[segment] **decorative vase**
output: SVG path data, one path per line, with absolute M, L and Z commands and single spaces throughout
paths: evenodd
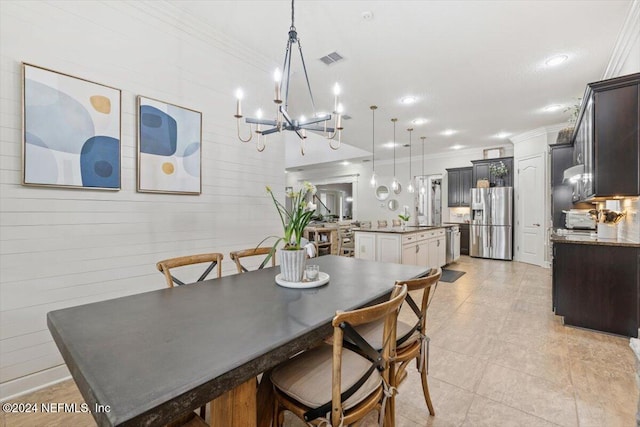
M 501 177 L 497 177 L 496 180 L 496 185 L 497 187 L 501 187 L 504 186 L 504 179 Z
M 301 282 L 304 274 L 306 257 L 306 252 L 304 249 L 296 250 L 290 250 L 280 249 L 278 254 L 280 263 L 281 276 L 282 280 L 289 282 Z

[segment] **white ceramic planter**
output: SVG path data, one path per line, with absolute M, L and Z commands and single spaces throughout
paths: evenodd
M 306 252 L 304 249 L 296 250 L 288 250 L 280 249 L 278 254 L 280 263 L 281 275 L 282 279 L 289 282 L 301 282 L 303 278 L 306 261 Z

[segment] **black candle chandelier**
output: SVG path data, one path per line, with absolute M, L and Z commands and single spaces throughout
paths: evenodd
M 235 117 L 237 122 L 237 135 L 241 142 L 248 142 L 252 140 L 254 132 L 251 131 L 251 124 L 255 124 L 255 132 L 257 136 L 257 148 L 261 153 L 265 148 L 265 136 L 278 132 L 287 131 L 294 131 L 301 140 L 301 151 L 304 156 L 304 141 L 307 137 L 306 131 L 321 132 L 329 141 L 329 146 L 336 151 L 340 146 L 341 140 L 343 107 L 339 102 L 340 88 L 337 82 L 334 87 L 334 108 L 332 114 L 317 115 L 313 94 L 311 88 L 298 33 L 294 24 L 294 0 L 291 1 L 291 25 L 288 32 L 288 39 L 283 66 L 284 73 L 278 69 L 274 72 L 276 115 L 274 120 L 263 119 L 261 110 L 257 111 L 256 118 L 246 117 L 245 122 L 249 124 L 249 136 L 243 139 L 240 134 L 240 121 L 243 117 L 241 106 L 243 94 L 240 89 L 236 92 L 237 106 Z M 289 113 L 288 108 L 291 68 L 291 62 L 293 45 L 297 43 L 306 82 L 313 110 L 313 117 L 308 119 L 303 116 L 296 119 Z M 284 89 L 284 101 L 281 94 Z

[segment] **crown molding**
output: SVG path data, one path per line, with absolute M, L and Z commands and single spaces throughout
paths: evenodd
M 514 136 L 510 139 L 514 145 L 524 142 L 536 137 L 545 136 L 545 137 L 549 134 L 554 132 L 558 132 L 563 129 L 570 126 L 566 123 L 559 124 L 543 127 L 537 128 Z
M 613 51 L 611 57 L 602 77 L 603 80 L 619 76 L 622 68 L 625 62 L 631 53 L 631 49 L 638 38 L 640 33 L 640 0 L 633 0 L 627 17 L 619 34 Z

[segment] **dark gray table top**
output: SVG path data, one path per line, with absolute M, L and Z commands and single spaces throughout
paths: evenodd
M 330 282 L 323 287 L 305 290 L 286 289 L 275 284 L 274 279 L 279 267 L 235 275 L 184 286 L 159 290 L 50 312 L 47 316 L 49 328 L 85 400 L 93 408 L 95 404 L 109 405 L 111 411 L 93 414 L 99 425 L 163 425 L 178 415 L 199 406 L 314 344 L 331 332 L 330 322 L 336 311 L 357 308 L 386 298 L 395 280 L 412 278 L 423 274 L 428 268 L 376 262 L 333 256 L 325 256 L 310 260 L 331 276 Z

